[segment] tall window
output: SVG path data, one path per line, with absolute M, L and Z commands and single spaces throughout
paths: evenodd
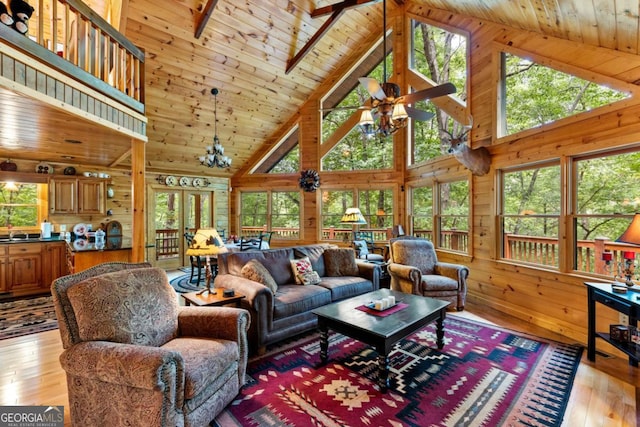
M 455 96 L 463 105 L 466 99 L 467 75 L 467 38 L 463 35 L 455 33 L 421 22 L 413 20 L 411 37 L 412 43 L 410 61 L 411 71 L 422 76 L 434 85 L 450 82 L 456 86 L 457 91 Z M 461 126 L 445 113 L 439 109 L 435 103 L 427 101 L 416 102 L 415 108 L 433 113 L 433 118 L 426 121 L 412 120 L 412 142 L 410 164 L 416 164 L 437 158 L 447 153 L 448 145 L 443 143 L 440 132 L 444 129 L 457 135 Z
M 255 192 L 246 191 L 241 193 L 241 218 L 240 227 L 242 236 L 256 236 L 262 231 L 268 230 L 274 232 L 273 238 L 288 239 L 298 238 L 300 234 L 300 191 L 277 191 Z
M 355 117 L 359 119 L 361 112 L 358 108 L 370 99 L 370 95 L 363 86 L 354 79 L 354 85 L 350 91 L 343 96 L 341 101 L 331 110 L 323 114 L 322 127 L 322 139 L 323 143 L 333 137 L 339 136 L 339 140 L 322 159 L 322 170 L 332 171 L 339 170 L 365 170 L 388 169 L 392 167 L 393 161 L 393 145 L 389 137 L 382 141 L 377 138 L 370 139 L 364 138 L 355 120 L 349 128 L 344 128 L 349 119 Z M 386 81 L 383 75 L 383 63 L 381 61 L 367 76 L 375 79 L 379 82 Z M 393 54 L 389 54 L 386 59 L 388 70 L 392 69 Z M 335 89 L 334 93 L 345 89 L 341 86 Z
M 241 236 L 253 236 L 268 228 L 267 221 L 268 203 L 267 205 L 268 196 L 268 192 L 242 192 L 241 196 L 240 219 Z
M 367 223 L 356 227 L 360 230 L 373 231 L 374 240 L 381 241 L 387 239 L 387 229 L 393 226 L 393 191 L 389 189 L 363 189 L 359 190 L 322 190 L 322 240 L 351 241 L 354 227 L 340 222 L 345 210 L 352 207 L 359 207 Z
M 370 229 L 374 234 L 374 240 L 386 240 L 386 229 L 393 227 L 393 197 L 392 190 L 388 189 L 381 189 L 379 190 L 360 190 L 358 193 L 359 207 L 364 216 L 367 221 L 367 225 L 360 227 Z
M 536 127 L 608 104 L 628 97 L 629 95 L 575 76 L 536 63 L 531 60 L 522 58 L 508 53 L 502 53 L 502 60 L 503 75 L 502 80 L 502 105 L 500 106 L 501 126 L 498 130 L 500 136 L 509 135 L 527 129 Z
M 296 239 L 300 237 L 300 191 L 273 191 L 271 194 L 271 209 L 270 230 L 274 232 L 274 238 L 291 239 Z
M 321 209 L 322 221 L 322 225 L 321 240 L 338 240 L 349 241 L 351 237 L 352 226 L 345 225 L 340 222 L 343 215 L 347 208 L 355 207 L 353 190 L 322 190 L 322 205 Z
M 637 246 L 614 242 L 626 230 L 635 212 L 640 212 L 640 188 L 634 185 L 640 178 L 640 151 L 632 153 L 616 153 L 575 159 L 573 163 L 576 187 L 574 206 L 575 254 L 575 269 L 582 272 L 610 274 L 616 271 L 605 271 L 605 265 L 601 262 L 603 251 L 612 251 L 614 265 L 622 260 L 623 251 L 636 251 Z
M 411 206 L 410 210 L 411 214 L 411 233 L 415 236 L 433 240 L 433 191 L 432 187 L 418 187 L 411 190 Z
M 559 221 L 561 202 L 561 190 L 560 167 L 557 163 L 508 171 L 503 171 L 501 175 L 502 181 L 501 213 L 502 241 L 503 258 L 554 267 L 558 267 L 559 261 L 558 247 Z
M 438 247 L 455 251 L 465 252 L 469 252 L 469 217 L 470 213 L 469 204 L 469 182 L 465 180 L 438 184 L 439 195 L 438 208 L 438 222 L 439 236 Z

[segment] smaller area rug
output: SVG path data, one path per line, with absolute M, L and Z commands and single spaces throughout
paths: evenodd
M 217 426 L 330 426 L 334 427 L 357 426 L 375 427 L 380 426 L 560 426 L 582 352 L 582 347 L 547 341 L 449 315 L 445 321 L 445 347 L 439 352 L 436 348 L 435 325 L 430 325 L 397 343 L 391 355 L 391 390 L 384 394 L 377 387 L 377 353 L 368 346 L 336 333 L 330 334 L 329 361 L 324 367 L 319 365 L 319 340 L 316 336 L 250 362 L 247 372 L 250 379 L 239 395 L 215 420 Z
M 189 280 L 191 274 L 185 274 L 170 280 L 171 286 L 179 293 L 186 293 L 200 290 L 201 288 L 198 283 L 191 283 Z M 204 282 L 201 282 L 203 288 L 204 286 Z
M 0 303 L 0 339 L 5 339 L 56 329 L 58 326 L 51 296 L 44 297 L 32 298 Z

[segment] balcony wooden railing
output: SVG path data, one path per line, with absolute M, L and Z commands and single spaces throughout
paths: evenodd
M 46 61 L 55 68 L 81 82 L 97 90 L 140 113 L 144 113 L 144 53 L 86 5 L 79 0 L 40 0 L 32 3 L 35 11 L 29 22 L 28 38 L 7 27 L 3 27 L 2 38 L 29 54 Z M 33 45 L 34 40 L 43 50 Z M 66 60 L 56 59 L 55 55 Z
M 178 250 L 179 230 L 175 229 L 163 229 L 161 230 L 156 230 L 156 259 L 162 259 L 175 257 L 179 256 Z M 352 238 L 352 227 L 339 228 L 331 227 L 322 230 L 322 240 L 331 241 L 350 242 Z M 444 238 L 451 249 L 463 251 L 467 251 L 468 239 L 467 232 L 455 231 L 443 232 Z M 289 240 L 299 239 L 299 229 L 295 229 L 283 227 L 270 229 L 274 232 L 272 239 Z M 374 229 L 361 227 L 360 231 L 369 231 L 373 232 L 374 240 L 380 242 L 388 241 L 391 237 L 391 228 L 387 229 Z M 258 226 L 254 227 L 242 227 L 241 237 L 257 237 L 262 232 L 267 230 L 265 226 Z M 432 238 L 432 230 L 414 230 L 414 235 L 418 237 L 423 237 L 428 239 Z

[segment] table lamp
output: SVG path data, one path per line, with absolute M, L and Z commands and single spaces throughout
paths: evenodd
M 367 223 L 359 208 L 355 207 L 347 209 L 343 215 L 340 222 L 344 224 L 349 224 L 353 226 L 358 225 L 366 225 Z M 348 237 L 343 240 L 348 241 Z M 354 231 L 355 227 L 353 227 L 352 232 Z
M 636 213 L 629 226 L 624 232 L 615 242 L 627 243 L 635 245 L 640 245 L 640 214 Z M 635 273 L 636 264 L 635 266 L 636 251 L 624 251 L 623 256 L 625 261 L 621 266 L 622 274 L 625 278 L 625 284 L 629 287 L 635 286 L 632 280 L 632 277 Z
M 211 285 L 212 281 L 212 274 L 210 262 L 210 257 L 212 256 L 217 257 L 218 254 L 227 252 L 228 251 L 217 231 L 215 228 L 207 228 L 203 229 L 198 229 L 193 237 L 192 242 L 186 251 L 186 255 L 191 256 L 205 256 L 206 258 L 205 270 L 206 280 L 206 288 L 197 293 L 200 294 L 216 294 L 215 288 L 212 289 Z

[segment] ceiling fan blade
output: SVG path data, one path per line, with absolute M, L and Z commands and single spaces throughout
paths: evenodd
M 366 77 L 359 77 L 359 81 L 365 88 L 372 98 L 379 100 L 384 100 L 386 97 L 386 95 L 379 83 L 375 79 Z
M 406 106 L 405 105 L 405 110 L 406 110 L 409 117 L 415 120 L 426 121 L 431 119 L 434 115 L 433 113 L 417 109 L 412 107 Z
M 408 94 L 400 98 L 400 101 L 408 104 L 412 104 L 418 101 L 443 96 L 457 92 L 455 86 L 451 83 L 445 83 L 431 88 L 422 90 Z

